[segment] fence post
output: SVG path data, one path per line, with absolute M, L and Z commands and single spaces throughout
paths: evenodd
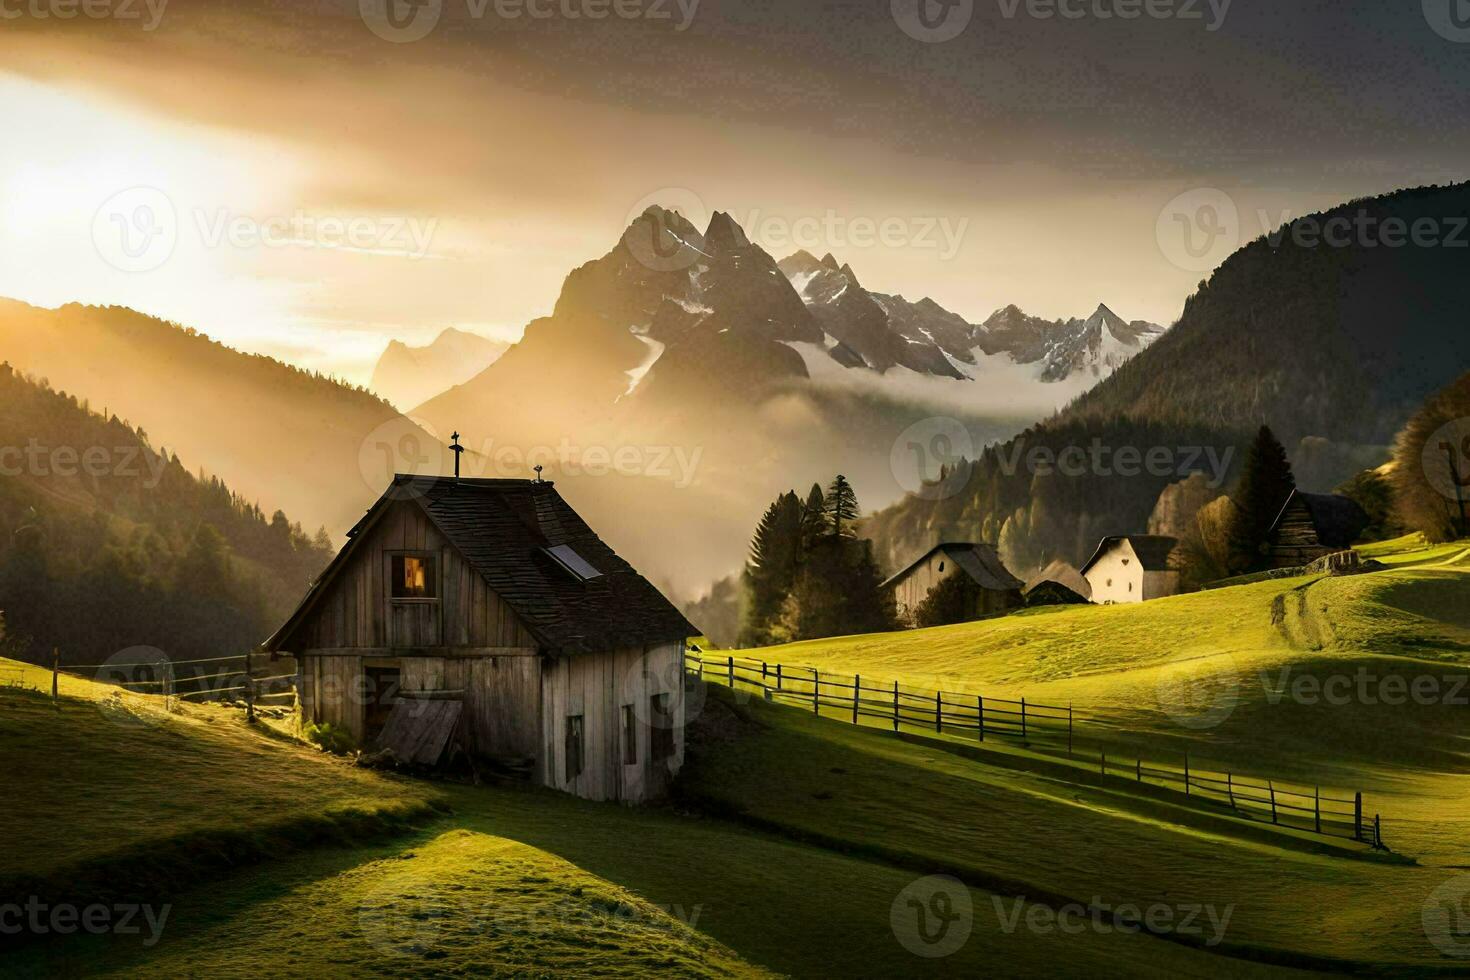
M 1272 821 L 1273 825 L 1278 823 L 1278 819 L 1276 803 L 1276 797 L 1274 789 L 1274 783 L 1268 779 L 1268 787 L 1270 798 Z
M 859 725 L 859 711 L 861 695 L 861 681 L 860 674 L 855 674 L 854 678 L 853 707 L 852 724 Z
M 1105 752 L 1100 752 L 1100 774 L 1106 777 L 1106 756 Z
M 245 657 L 245 666 L 244 679 L 247 723 L 251 724 L 255 723 L 254 694 L 254 681 L 249 653 Z
M 1069 702 L 1068 713 L 1068 737 L 1067 749 L 1069 757 L 1073 755 L 1073 707 Z
M 1138 782 L 1142 783 L 1141 762 L 1141 757 L 1136 760 L 1136 777 Z
M 732 689 L 735 685 L 735 668 L 733 655 L 728 657 L 728 671 L 729 685 Z
M 1227 771 L 1227 793 L 1229 804 L 1232 809 L 1235 809 L 1235 805 L 1233 797 L 1233 774 Z
M 983 696 L 977 696 L 978 728 L 979 726 L 979 741 L 983 742 L 985 737 L 984 714 L 984 701 Z
M 812 672 L 813 676 L 813 714 L 819 716 L 820 702 L 820 674 L 818 669 L 813 668 Z
M 1360 791 L 1355 793 L 1355 801 L 1354 840 L 1363 841 L 1362 830 L 1362 820 L 1363 816 L 1362 807 L 1362 794 Z
M 778 663 L 776 666 L 776 687 L 777 691 L 782 691 L 782 664 Z
M 761 673 L 763 687 L 768 677 L 768 666 L 766 661 L 761 661 L 762 669 L 762 675 Z
M 935 727 L 936 733 L 942 733 L 942 692 L 936 690 L 936 712 Z
M 1184 760 L 1184 783 L 1186 796 L 1190 796 L 1190 781 L 1189 758 L 1187 753 L 1185 753 Z
M 52 678 L 51 693 L 53 702 L 59 702 L 59 685 L 58 681 L 59 669 L 59 648 L 53 648 L 52 671 Z
M 1321 834 L 1320 785 L 1314 788 L 1314 804 L 1315 832 Z
M 1383 848 L 1381 833 L 1380 815 L 1375 814 L 1374 821 L 1374 848 Z
M 165 709 L 171 711 L 174 705 L 174 684 L 175 680 L 173 663 L 170 661 L 165 664 L 165 669 L 163 682 L 163 686 L 165 697 Z
M 1021 733 L 1023 741 L 1026 739 L 1026 702 L 1023 696 L 1020 701 L 1021 709 Z
M 900 698 L 899 687 L 899 682 L 895 679 L 893 687 L 893 731 L 898 732 L 900 728 L 900 711 L 899 702 Z

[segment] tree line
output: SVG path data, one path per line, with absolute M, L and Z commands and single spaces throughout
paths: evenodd
M 99 470 L 24 466 L 0 480 L 0 607 L 7 627 L 6 650 L 36 662 L 48 662 L 52 648 L 61 650 L 64 663 L 96 663 L 129 646 L 155 646 L 175 660 L 243 653 L 258 644 L 283 618 L 333 554 L 325 529 L 309 534 L 279 510 L 270 516 L 229 489 L 221 480 L 188 473 L 176 455 L 150 447 L 144 432 L 0 364 L 0 447 L 43 446 L 53 460 L 61 448 L 73 459 L 100 447 L 114 464 Z
M 856 494 L 847 479 L 839 473 L 826 490 L 814 483 L 804 500 L 793 489 L 781 495 L 765 511 L 755 531 L 741 581 L 743 608 L 738 642 L 743 646 L 759 646 L 821 637 L 891 630 L 897 626 L 892 596 L 880 588 L 883 578 L 873 555 L 872 543 L 855 535 L 860 511 Z

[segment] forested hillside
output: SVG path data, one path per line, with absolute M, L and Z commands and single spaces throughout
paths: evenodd
M 30 659 L 45 659 L 53 646 L 60 649 L 65 663 L 96 663 L 127 647 L 150 644 L 175 659 L 242 653 L 263 639 L 329 559 L 332 547 L 323 529 L 311 536 L 279 510 L 270 516 L 217 479 L 192 475 L 170 449 L 150 446 L 147 433 L 72 396 L 22 375 L 0 364 L 0 609 L 5 615 L 7 649 Z
M 950 476 L 931 492 L 911 496 L 872 518 L 865 527 L 889 568 L 943 538 L 999 542 L 1007 566 L 1025 575 L 1057 559 L 1079 563 L 1102 535 L 1143 532 L 1163 488 L 1197 471 L 1228 485 L 1249 435 L 1265 423 L 1284 441 L 1299 482 L 1306 490 L 1328 490 L 1363 469 L 1386 461 L 1394 435 L 1425 396 L 1449 382 L 1470 362 L 1470 311 L 1463 300 L 1470 265 L 1470 184 L 1398 192 L 1300 219 L 1234 253 L 1189 301 L 1173 329 L 1057 416 L 973 460 L 953 461 Z M 1052 459 L 1064 451 L 1086 453 L 1086 461 L 1069 473 L 1033 462 L 1035 449 Z M 1122 475 L 1118 452 L 1169 459 L 1155 468 L 1135 463 L 1136 475 Z
M 0 344 L 13 368 L 89 398 L 94 407 L 119 414 L 250 499 L 269 500 L 310 527 L 325 526 L 332 535 L 342 535 L 374 501 L 395 471 L 446 472 L 440 439 L 426 434 L 372 392 L 262 356 L 234 350 L 192 329 L 122 308 L 68 305 L 52 310 L 0 299 Z

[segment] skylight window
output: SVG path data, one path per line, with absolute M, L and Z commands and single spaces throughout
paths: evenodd
M 593 567 L 572 548 L 567 545 L 560 545 L 542 550 L 567 572 L 580 581 L 587 581 L 601 576 L 603 574 Z

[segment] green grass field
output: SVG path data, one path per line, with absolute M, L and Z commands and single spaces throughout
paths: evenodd
M 953 627 L 815 641 L 737 653 L 788 666 L 812 666 L 834 674 L 860 673 L 868 684 L 899 680 L 905 685 L 1075 707 L 1080 744 L 1125 758 L 1181 759 L 1187 753 L 1199 768 L 1227 769 L 1313 785 L 1364 790 L 1370 811 L 1383 813 L 1388 843 L 1428 864 L 1470 864 L 1469 691 L 1464 684 L 1470 659 L 1470 568 L 1464 543 L 1428 548 L 1411 538 L 1371 547 L 1391 569 L 1354 577 L 1285 579 L 1130 605 L 1051 608 Z
M 0 960 L 0 974 L 237 975 L 290 971 L 316 975 L 861 975 L 1035 975 L 1246 976 L 1300 969 L 1400 973 L 1464 969 L 1465 936 L 1432 928 L 1437 889 L 1454 888 L 1470 865 L 1470 711 L 1441 699 L 1426 704 L 1308 703 L 1290 684 L 1369 670 L 1381 676 L 1462 676 L 1470 649 L 1470 579 L 1463 546 L 1431 549 L 1406 541 L 1374 549 L 1391 569 L 1355 578 L 1281 580 L 1133 606 L 1055 609 L 962 626 L 751 651 L 756 657 L 932 687 L 1074 705 L 1089 745 L 1209 759 L 1272 775 L 1365 789 L 1396 855 L 1246 823 L 1192 799 L 1066 769 L 1065 763 L 1012 747 L 983 752 L 954 738 L 899 736 L 709 686 L 676 805 L 639 809 L 593 804 L 538 790 L 405 780 L 358 769 L 208 704 L 166 714 L 156 699 L 64 678 L 59 709 L 40 693 L 0 689 L 0 756 L 13 791 L 0 816 L 0 882 L 53 897 L 125 896 L 173 907 L 161 941 L 149 947 L 130 937 L 39 939 Z M 916 881 L 954 875 L 971 905 L 966 941 L 942 960 L 914 955 Z M 1171 698 L 1179 672 L 1226 708 L 1210 727 L 1185 727 Z M 1162 912 L 1151 934 L 1078 925 L 1096 905 Z M 49 689 L 49 674 L 30 669 L 25 682 Z
M 0 832 L 26 845 L 9 851 L 8 873 L 29 875 L 30 894 L 77 897 L 79 885 L 133 900 L 171 907 L 161 941 L 146 947 L 137 936 L 38 940 L 0 959 L 0 975 L 246 975 L 283 970 L 331 976 L 513 974 L 736 976 L 763 974 L 899 976 L 923 967 L 939 975 L 971 975 L 1000 963 L 1017 975 L 1052 975 L 1056 965 L 1142 976 L 1250 975 L 1266 969 L 1142 934 L 1005 927 L 1004 915 L 1048 912 L 1042 896 L 1013 905 L 1026 888 L 992 892 L 972 883 L 973 929 L 963 946 L 943 960 L 920 960 L 896 939 L 894 904 L 918 878 L 948 869 L 948 861 L 895 861 L 870 851 L 863 837 L 817 841 L 779 827 L 760 828 L 730 812 L 619 808 L 522 788 L 473 787 L 385 778 L 245 726 L 237 712 L 203 705 L 166 715 L 150 697 L 127 695 L 128 713 L 115 716 L 111 688 L 65 679 L 60 712 L 35 693 L 6 692 L 0 705 L 11 738 L 0 739 L 0 762 L 24 775 L 23 792 L 45 783 L 47 807 L 0 813 Z M 378 812 L 391 804 L 400 820 L 336 819 L 333 832 L 291 842 L 307 813 Z M 139 849 L 148 854 L 183 853 L 194 873 L 134 880 Z M 71 860 L 57 860 L 57 826 L 86 828 L 85 876 Z M 744 741 L 706 749 L 710 765 L 738 770 L 748 761 L 730 750 Z M 45 769 L 22 763 L 39 745 L 50 745 Z M 931 774 L 915 768 L 903 778 L 922 784 Z M 151 725 L 117 727 L 133 716 L 147 716 Z M 783 713 L 799 729 L 807 720 Z

